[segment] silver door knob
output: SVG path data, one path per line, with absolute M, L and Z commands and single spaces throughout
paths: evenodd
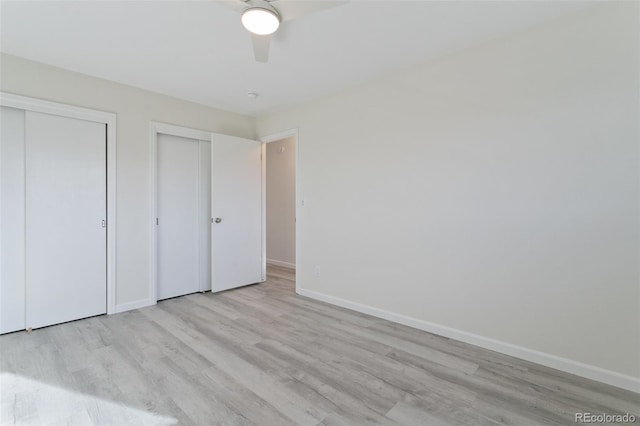
M 215 223 L 221 223 L 222 221 L 222 219 L 220 218 L 216 218 L 215 221 Z

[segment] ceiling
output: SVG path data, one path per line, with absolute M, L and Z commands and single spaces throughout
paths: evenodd
M 240 24 L 239 14 L 215 1 L 50 1 L 1 1 L 1 51 L 14 55 L 215 107 L 254 116 L 276 111 L 445 54 L 484 42 L 585 7 L 585 2 L 539 1 L 352 1 L 344 5 L 285 23 L 272 39 L 269 63 L 254 62 L 250 37 Z M 261 95 L 255 100 L 247 98 L 247 91 L 256 91 Z

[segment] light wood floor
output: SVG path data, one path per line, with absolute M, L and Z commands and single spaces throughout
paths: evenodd
M 1 360 L 2 424 L 246 424 L 269 425 L 403 424 L 407 425 L 574 424 L 574 412 L 640 414 L 640 396 L 503 355 L 295 295 L 293 272 L 275 267 L 269 269 L 268 282 L 218 294 L 196 294 L 160 302 L 155 306 L 110 316 L 96 317 L 33 331 L 0 336 Z

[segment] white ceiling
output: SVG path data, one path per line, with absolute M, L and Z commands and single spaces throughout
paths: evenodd
M 511 33 L 584 7 L 586 3 L 565 1 L 352 1 L 348 4 L 285 23 L 272 40 L 269 63 L 254 62 L 250 37 L 240 24 L 239 14 L 213 1 L 1 1 L 1 50 L 7 53 L 215 107 L 250 115 L 259 115 L 285 108 L 347 87 L 389 72 Z M 245 94 L 251 90 L 260 92 L 259 98 L 251 101 Z

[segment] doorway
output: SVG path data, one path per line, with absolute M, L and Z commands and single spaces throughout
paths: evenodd
M 297 226 L 296 211 L 297 201 L 296 181 L 298 152 L 297 132 L 292 132 L 261 139 L 265 144 L 263 149 L 264 155 L 265 229 L 265 241 L 266 265 L 296 270 L 296 256 L 297 246 L 296 242 Z

